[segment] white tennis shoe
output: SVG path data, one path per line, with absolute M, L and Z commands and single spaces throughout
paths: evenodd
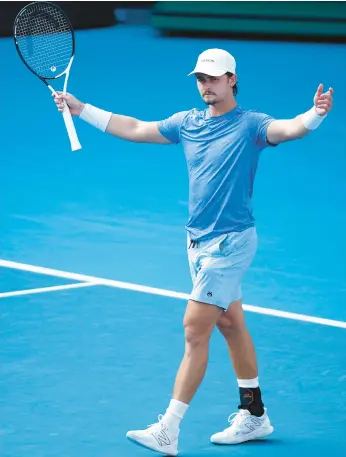
M 266 437 L 272 433 L 274 429 L 271 425 L 266 408 L 264 414 L 260 417 L 252 416 L 248 410 L 242 410 L 229 416 L 228 421 L 230 426 L 223 431 L 212 435 L 210 439 L 213 444 L 223 444 L 227 445 L 234 444 L 238 444 L 246 441 L 255 440 Z
M 179 430 L 175 431 L 170 430 L 166 424 L 162 421 L 163 415 L 158 416 L 159 422 L 154 424 L 149 425 L 147 429 L 143 430 L 127 431 L 126 437 L 135 443 L 165 455 L 176 456 L 178 453 L 178 440 Z

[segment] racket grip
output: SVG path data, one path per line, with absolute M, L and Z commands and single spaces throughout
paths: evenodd
M 70 140 L 72 152 L 78 150 L 82 148 L 77 135 L 70 111 L 67 105 L 65 104 L 63 112 L 63 117 L 67 131 Z

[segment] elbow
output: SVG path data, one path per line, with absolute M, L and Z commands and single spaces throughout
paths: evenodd
M 283 133 L 283 136 L 284 140 L 282 141 L 289 141 L 301 139 L 306 135 L 306 132 L 302 129 L 288 129 L 287 131 Z
M 287 142 L 292 140 L 296 137 L 294 137 L 294 132 L 289 130 L 285 130 L 287 131 L 283 131 L 280 136 L 280 142 Z
M 140 143 L 144 142 L 143 139 L 143 122 L 136 119 L 133 121 L 135 121 L 131 129 L 131 131 L 129 135 L 129 141 L 136 143 Z

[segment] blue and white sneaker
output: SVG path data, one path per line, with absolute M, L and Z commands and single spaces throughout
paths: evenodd
M 247 441 L 260 439 L 269 436 L 274 430 L 270 422 L 266 408 L 264 414 L 260 417 L 252 416 L 248 410 L 241 410 L 237 413 L 233 413 L 228 419 L 230 426 L 223 431 L 212 435 L 210 439 L 212 443 L 222 445 L 239 444 Z

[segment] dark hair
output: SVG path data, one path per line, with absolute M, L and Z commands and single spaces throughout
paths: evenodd
M 237 96 L 238 92 L 238 88 L 236 83 L 233 87 L 233 95 L 236 96 Z M 225 74 L 229 77 L 232 77 L 234 74 L 230 72 L 228 72 Z

